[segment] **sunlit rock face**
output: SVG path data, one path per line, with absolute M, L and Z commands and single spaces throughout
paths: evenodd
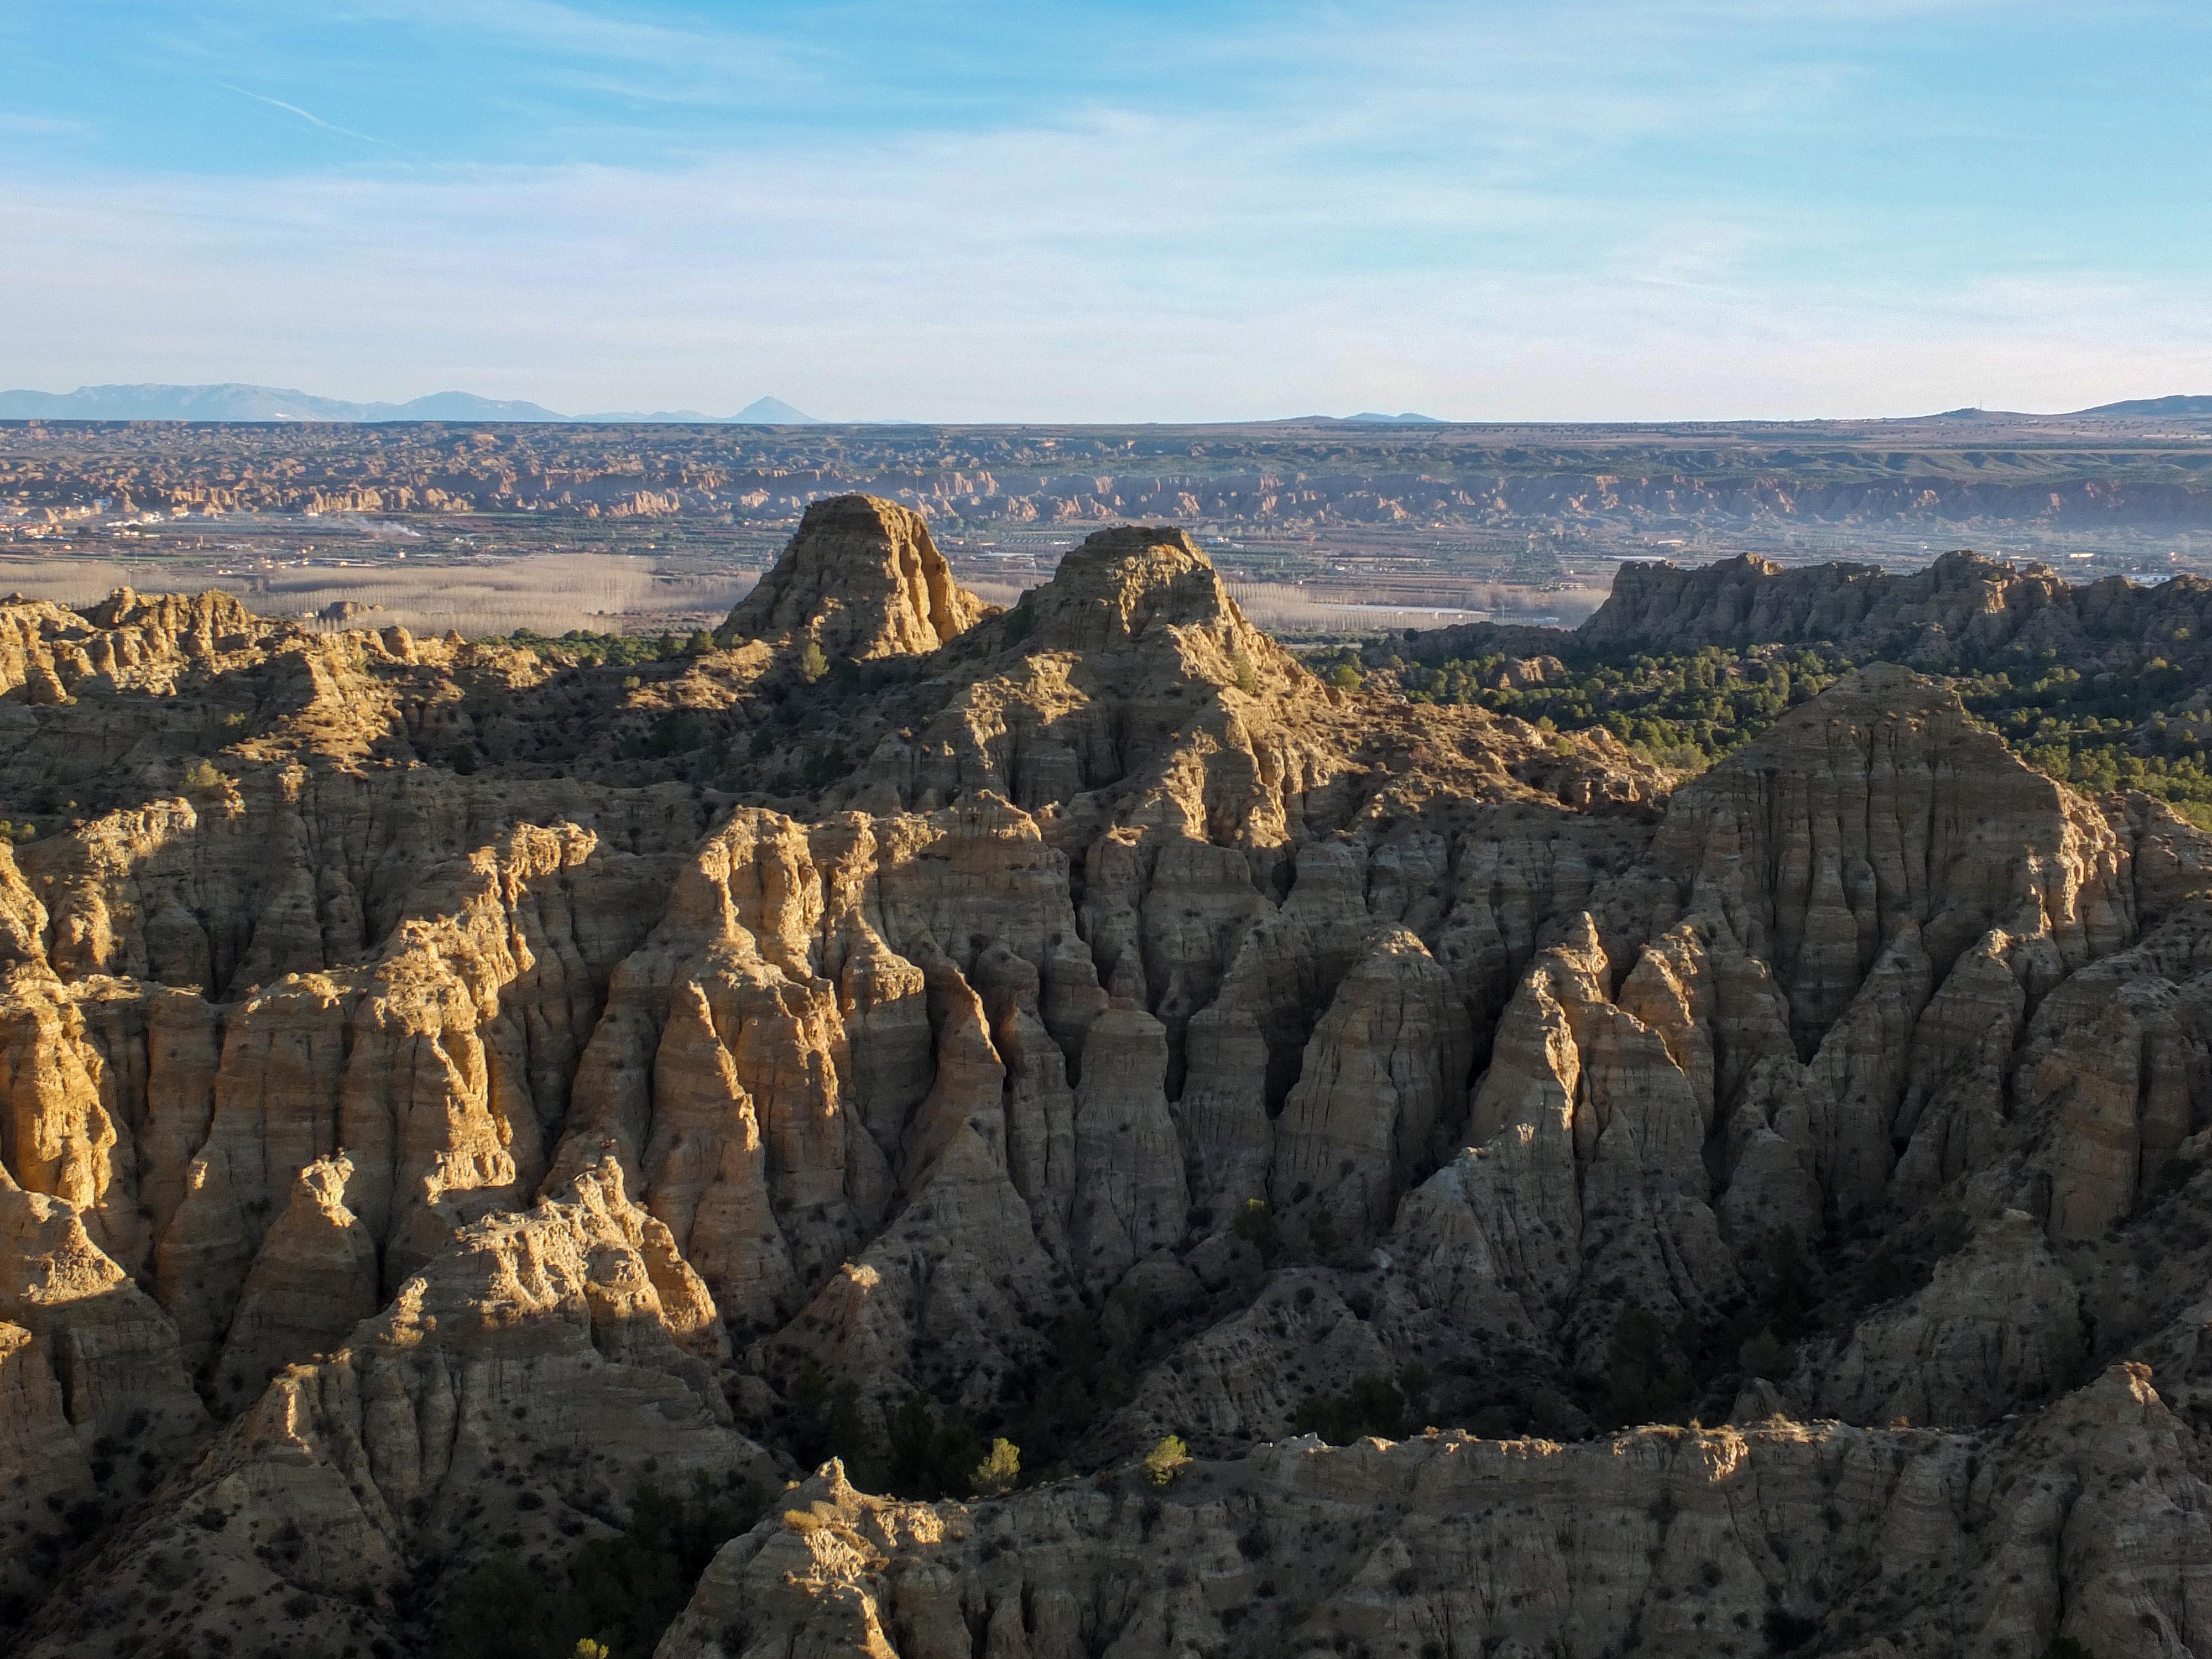
M 1706 1651 L 2035 1655 L 2062 1631 L 2100 1651 L 2186 1652 L 2197 1633 L 2196 1441 L 2211 1195 L 2195 1177 L 2212 1121 L 2212 840 L 2144 800 L 2088 800 L 2026 767 L 1934 680 L 1886 665 L 1853 674 L 1679 788 L 1610 738 L 1325 687 L 1244 617 L 1188 536 L 1165 527 L 1103 530 L 1003 612 L 960 592 L 915 513 L 856 496 L 825 501 L 717 637 L 642 665 L 384 632 L 309 635 L 213 600 L 0 606 L 0 781 L 27 790 L 67 758 L 78 806 L 0 859 L 0 1585 L 40 1656 L 184 1641 L 253 1654 L 316 1627 L 338 1648 L 431 1651 L 453 1586 L 494 1559 L 558 1562 L 629 1524 L 643 1481 L 769 1504 L 714 1559 L 664 1654 L 928 1654 Z M 1022 1434 L 1037 1489 L 981 1506 L 904 1503 L 810 1470 L 833 1435 L 877 1478 L 916 1402 L 981 1436 Z M 1200 1461 L 1158 1486 L 1131 1462 L 1172 1433 Z
M 787 552 L 729 616 L 720 633 L 724 644 L 756 639 L 785 644 L 809 641 L 828 656 L 860 659 L 934 651 L 980 620 L 986 608 L 957 583 L 920 515 L 887 501 L 865 495 L 846 495 L 819 501 L 810 507 Z

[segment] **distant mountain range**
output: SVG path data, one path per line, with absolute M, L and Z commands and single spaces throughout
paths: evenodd
M 1315 416 L 1302 417 L 1310 422 L 1343 424 L 1444 424 L 1441 418 L 1413 412 L 1404 412 L 1394 415 L 1371 411 L 1364 411 L 1347 416 Z
M 1982 421 L 2075 417 L 2093 416 L 2212 416 L 2212 396 L 2175 395 L 2159 398 L 2120 401 L 2051 416 L 2039 416 L 2027 411 L 1968 406 L 1942 411 L 1933 416 L 1905 417 L 1908 419 Z
M 489 398 L 459 391 L 441 392 L 401 403 L 356 402 L 319 396 L 295 389 L 230 383 L 195 386 L 144 384 L 85 386 L 64 394 L 19 389 L 0 392 L 0 420 L 396 422 L 400 422 L 799 425 L 826 423 L 781 399 L 764 396 L 727 416 L 690 410 L 565 414 L 530 401 Z M 2212 396 L 2178 395 L 2115 402 L 2072 412 L 2073 416 L 2212 416 Z M 1438 417 L 1410 411 L 1392 414 L 1370 410 L 1347 416 L 1311 415 L 1296 417 L 1282 424 L 1427 426 L 1449 424 Z M 2021 412 L 1966 407 L 1906 419 L 1984 421 L 2027 418 Z M 872 422 L 871 425 L 908 425 L 908 422 Z
M 402 403 L 359 402 L 325 398 L 293 389 L 239 384 L 191 386 L 144 384 L 87 386 L 64 394 L 22 390 L 0 391 L 0 419 L 130 420 L 228 422 L 291 421 L 351 422 L 427 421 L 431 422 L 723 423 L 787 425 L 818 423 L 816 418 L 775 398 L 761 398 L 732 416 L 720 416 L 690 410 L 567 415 L 527 401 L 489 398 L 462 392 L 442 392 Z
M 0 392 L 0 420 L 34 419 L 115 421 L 384 422 L 388 422 L 807 425 L 825 423 L 779 398 L 763 397 L 728 416 L 690 410 L 604 411 L 570 416 L 530 401 L 493 399 L 459 391 L 442 392 L 402 403 L 361 402 L 327 398 L 293 389 L 238 383 L 197 386 L 141 384 L 85 386 L 64 394 L 19 389 Z M 1368 411 L 1346 416 L 1314 416 L 1297 417 L 1297 423 L 1370 424 L 1444 424 L 1436 417 L 1413 412 L 1393 414 Z M 892 421 L 866 424 L 903 425 L 913 422 Z
M 2175 395 L 2153 398 L 2128 400 L 2098 406 L 2079 412 L 2087 414 L 2148 416 L 2212 416 L 2212 395 Z

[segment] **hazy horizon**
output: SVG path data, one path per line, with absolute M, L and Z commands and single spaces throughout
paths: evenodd
M 937 422 L 866 416 L 836 419 L 815 416 L 767 392 L 732 410 L 684 410 L 664 400 L 629 411 L 543 410 L 543 416 L 526 412 L 414 410 L 409 406 L 453 400 L 491 405 L 503 401 L 453 386 L 398 400 L 338 398 L 317 389 L 228 380 L 191 384 L 130 381 L 57 388 L 0 387 L 0 421 L 27 418 L 312 422 L 324 420 L 365 424 L 452 420 L 529 422 L 543 418 L 567 423 L 617 422 L 629 418 L 641 423 L 771 424 L 883 426 L 1074 427 L 1192 426 L 1294 423 L 1305 419 L 1371 425 L 1625 426 L 1844 423 L 1922 420 L 1966 414 L 2042 418 L 2095 412 L 2100 404 L 2074 410 L 2021 410 L 1963 406 L 1947 410 L 1840 413 L 1792 417 L 1650 417 L 1642 420 L 1545 420 L 1497 416 L 1459 422 L 1413 410 L 1304 410 L 1223 421 L 1173 419 L 1016 421 L 985 417 Z M 159 393 L 253 392 L 297 398 L 308 404 L 343 404 L 379 413 L 226 414 L 174 413 L 151 408 L 146 413 L 27 414 L 14 409 L 11 400 L 22 392 L 56 399 L 133 391 Z M 2106 399 L 2106 404 L 2180 399 L 2212 405 L 2212 394 L 2166 393 L 2147 399 Z
M 1964 407 L 2053 411 L 2212 388 L 2212 317 L 2197 295 L 2212 211 L 2195 179 L 2212 16 L 2172 3 L 2075 7 L 1987 0 L 1571 0 L 1558 6 L 1084 3 L 1053 8 L 830 3 L 772 18 L 720 7 L 564 4 L 548 0 L 345 0 L 303 21 L 270 0 L 218 0 L 187 12 L 124 0 L 88 9 L 0 10 L 0 39 L 16 72 L 0 100 L 0 207 L 28 252 L 0 283 L 0 384 L 60 392 L 98 384 L 240 382 L 393 404 L 448 388 L 568 411 L 734 409 L 769 395 L 830 422 L 1187 423 L 1410 410 L 1448 420 L 1627 422 L 1895 417 Z

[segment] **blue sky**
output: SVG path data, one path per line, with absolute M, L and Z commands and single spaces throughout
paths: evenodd
M 685 5 L 511 0 L 0 1 L 0 385 L 252 380 L 367 399 L 456 387 L 566 408 L 732 408 L 767 393 L 837 418 L 1177 420 L 1404 408 L 1463 418 L 1705 418 L 1918 413 L 1964 404 L 2045 409 L 2212 386 L 2211 9 L 2197 0 L 1567 0 L 1518 4 L 1063 0 Z

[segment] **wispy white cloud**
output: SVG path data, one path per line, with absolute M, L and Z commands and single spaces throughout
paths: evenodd
M 1703 416 L 1902 412 L 1974 400 L 2064 408 L 2142 388 L 2144 373 L 2212 382 L 2212 331 L 2191 285 L 2087 270 L 1932 289 L 1852 247 L 1870 228 L 1814 209 L 1747 222 L 1662 201 L 1547 192 L 1425 173 L 1376 191 L 1361 170 L 1286 164 L 1243 121 L 1119 115 L 1048 130 L 929 138 L 673 170 L 599 167 L 451 169 L 404 177 L 233 183 L 168 179 L 59 191 L 0 185 L 0 214 L 48 259 L 15 276 L 0 351 L 28 383 L 141 378 L 272 380 L 355 396 L 404 396 L 447 383 L 563 407 L 732 407 L 768 391 L 828 415 L 982 419 L 1240 417 L 1386 404 L 1468 417 Z M 1434 258 L 1346 266 L 1344 240 L 1433 243 Z M 1777 245 L 1835 259 L 1832 272 L 1764 266 Z
M 696 61 L 702 55 L 719 58 L 748 39 L 765 46 L 765 39 L 722 25 L 679 27 L 641 18 L 634 9 L 627 15 L 611 15 L 553 0 L 338 0 L 331 9 L 332 16 L 401 20 L 451 33 L 491 36 L 537 49 L 603 59 L 610 58 L 662 64 Z
M 319 129 L 372 144 L 397 149 L 392 142 L 328 121 L 295 104 L 242 88 L 227 82 L 219 82 L 218 85 L 236 94 L 292 115 Z
M 77 118 L 62 118 L 15 112 L 0 111 L 0 131 L 33 137 L 70 137 L 90 131 L 92 124 Z
M 643 102 L 695 103 L 738 100 L 769 86 L 788 87 L 818 76 L 823 66 L 808 63 L 809 55 L 769 29 L 738 27 L 718 9 L 681 23 L 659 21 L 629 7 L 611 14 L 554 0 L 334 0 L 328 15 L 334 20 L 401 23 L 447 40 L 492 43 L 506 52 L 525 52 L 538 59 L 534 76 L 572 89 L 597 91 Z
M 1812 179 L 1884 112 L 1859 61 L 1818 35 L 1921 15 L 1973 16 L 1983 0 L 1565 0 L 1547 8 L 1379 0 L 1358 11 L 1290 4 L 1266 30 L 1176 38 L 1189 52 L 1151 82 L 1120 75 L 1121 42 L 1068 95 L 921 121 L 708 132 L 679 164 L 361 167 L 242 181 L 161 175 L 0 179 L 0 221 L 40 257 L 10 270 L 0 355 L 24 382 L 255 379 L 393 398 L 449 384 L 567 407 L 733 407 L 769 392 L 827 415 L 990 419 L 1231 417 L 1387 405 L 1469 417 L 1703 416 L 1904 412 L 1977 400 L 2062 408 L 2143 389 L 2142 374 L 2212 384 L 2212 331 L 2190 261 L 2148 262 L 2136 245 L 2048 235 L 2050 191 L 2007 218 L 1964 189 L 1912 200 L 1887 170 L 1910 153 L 1879 152 L 1858 191 Z M 646 21 L 539 0 L 349 0 L 354 11 L 489 34 L 562 60 L 561 75 L 699 87 L 749 64 L 804 79 L 821 68 L 806 52 L 705 22 Z M 228 88 L 302 120 L 375 143 L 294 103 Z

